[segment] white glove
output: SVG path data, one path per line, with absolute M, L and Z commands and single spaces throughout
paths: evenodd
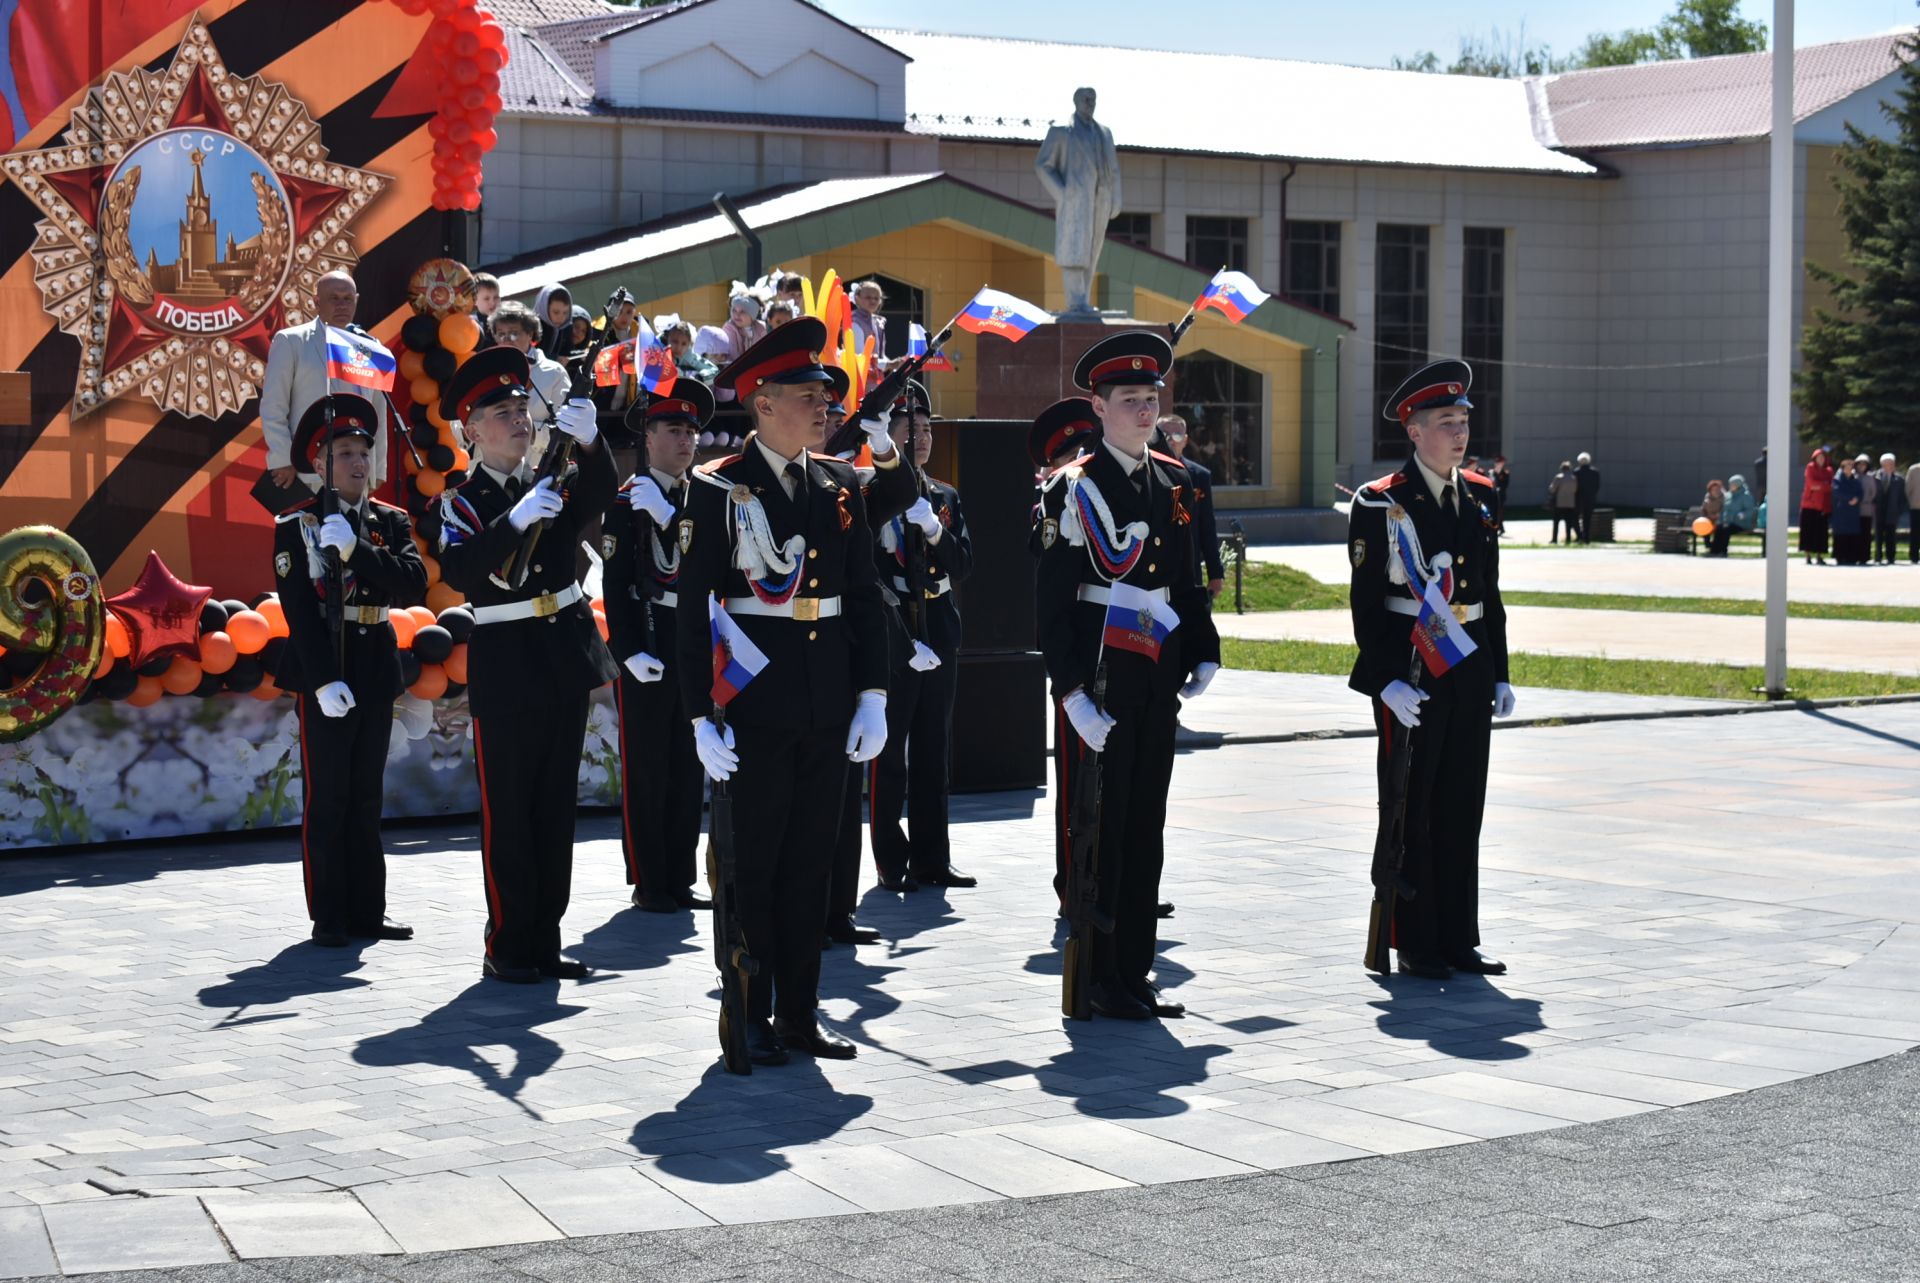
M 556 427 L 583 445 L 590 445 L 598 437 L 597 410 L 592 401 L 582 398 L 573 398 L 560 408 L 556 417 Z
M 1202 662 L 1195 667 L 1192 678 L 1182 686 L 1180 693 L 1183 698 L 1192 699 L 1204 694 L 1219 670 L 1220 665 L 1212 662 Z
M 1515 709 L 1517 701 L 1512 685 L 1504 682 L 1497 682 L 1494 691 L 1494 717 L 1505 718 L 1511 715 Z
M 887 736 L 885 692 L 867 691 L 859 695 L 850 726 L 845 750 L 851 761 L 857 763 L 866 762 L 878 756 L 884 747 Z
M 1063 708 L 1080 739 L 1095 753 L 1103 751 L 1109 734 L 1116 721 L 1098 708 L 1084 690 L 1074 690 L 1063 699 Z
M 941 660 L 933 650 L 924 643 L 917 640 L 913 642 L 914 652 L 908 661 L 909 668 L 915 671 L 922 672 L 932 671 L 940 666 Z
M 515 530 L 523 533 L 536 522 L 558 516 L 564 505 L 553 478 L 543 478 L 517 501 L 509 513 L 509 521 Z
M 637 681 L 643 684 L 660 681 L 664 674 L 663 662 L 643 650 L 627 658 L 624 662 L 625 666 Z
M 708 776 L 719 782 L 729 778 L 737 768 L 739 759 L 733 749 L 734 733 L 732 727 L 725 727 L 723 736 L 722 729 L 706 718 L 699 718 L 693 722 L 696 753 Z
M 357 545 L 357 537 L 345 515 L 336 513 L 327 517 L 321 522 L 318 533 L 318 540 L 322 548 L 335 550 L 343 561 L 347 560 Z
M 885 420 L 877 418 L 861 420 L 858 426 L 865 434 L 873 454 L 877 457 L 883 457 L 892 453 L 895 447 Z
M 651 476 L 644 476 L 637 479 L 630 491 L 629 500 L 634 512 L 644 512 L 651 517 L 657 527 L 665 529 L 672 520 L 673 512 L 672 506 Z
M 1417 690 L 1404 681 L 1396 679 L 1384 689 L 1380 698 L 1403 726 L 1414 727 L 1419 725 L 1419 704 L 1429 698 L 1429 692 Z
M 919 527 L 928 540 L 936 539 L 942 530 L 942 525 L 929 500 L 923 496 L 917 500 L 904 514 L 904 519 Z
M 355 698 L 351 690 L 344 682 L 336 681 L 320 687 L 315 693 L 315 697 L 325 717 L 334 718 L 342 717 L 356 706 Z

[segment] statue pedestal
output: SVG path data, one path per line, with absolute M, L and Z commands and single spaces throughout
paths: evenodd
M 1116 315 L 1110 319 L 1063 319 L 1035 329 L 1017 344 L 983 335 L 974 349 L 977 386 L 975 418 L 1029 421 L 1058 399 L 1087 394 L 1073 386 L 1073 366 L 1092 344 L 1117 329 L 1150 328 L 1148 323 Z

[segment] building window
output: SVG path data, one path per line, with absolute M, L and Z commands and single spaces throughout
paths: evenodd
M 851 303 L 852 288 L 856 283 L 871 280 L 878 283 L 885 297 L 879 313 L 885 320 L 886 350 L 878 355 L 892 358 L 906 355 L 909 342 L 909 326 L 914 323 L 926 325 L 924 290 L 881 273 L 869 273 L 845 279 Z
M 1146 249 L 1152 249 L 1152 215 L 1147 213 L 1121 213 L 1110 219 L 1105 237 L 1110 241 L 1124 243 Z
M 1377 460 L 1403 458 L 1409 446 L 1403 427 L 1381 416 L 1392 393 L 1406 377 L 1427 363 L 1430 313 L 1429 272 L 1430 235 L 1428 226 L 1383 224 L 1377 226 L 1375 271 L 1374 456 Z
M 1337 222 L 1288 220 L 1285 225 L 1285 260 L 1286 264 L 1285 295 L 1290 301 L 1335 316 L 1341 315 L 1339 266 L 1341 224 Z
M 1505 305 L 1504 284 L 1505 228 L 1464 228 L 1464 268 L 1462 288 L 1462 357 L 1473 366 L 1470 452 L 1487 464 L 1502 451 L 1503 360 Z
M 1175 360 L 1172 379 L 1175 409 L 1189 421 L 1188 454 L 1212 472 L 1216 486 L 1254 486 L 1263 484 L 1266 458 L 1263 378 L 1259 373 L 1212 354 L 1201 352 Z
M 1210 274 L 1223 267 L 1244 272 L 1248 270 L 1248 222 L 1247 218 L 1204 216 L 1188 216 L 1186 230 L 1186 261 Z

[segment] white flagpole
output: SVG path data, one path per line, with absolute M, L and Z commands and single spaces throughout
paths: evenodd
M 1770 700 L 1787 697 L 1787 614 L 1788 532 L 1793 513 L 1795 452 L 1790 443 L 1792 329 L 1795 148 L 1793 97 L 1794 73 L 1793 0 L 1774 0 L 1769 199 L 1769 245 L 1766 407 L 1768 470 L 1768 525 L 1766 541 L 1765 694 Z

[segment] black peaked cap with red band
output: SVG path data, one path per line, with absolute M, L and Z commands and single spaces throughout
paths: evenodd
M 334 393 L 322 397 L 313 402 L 303 414 L 295 431 L 291 452 L 292 457 L 300 472 L 318 474 L 324 471 L 315 461 L 320 448 L 335 438 L 350 435 L 362 436 L 371 444 L 375 441 L 379 423 L 378 412 L 366 398 L 353 393 Z M 330 424 L 328 418 L 329 408 L 332 412 Z
M 624 424 L 630 431 L 643 432 L 650 426 L 669 420 L 684 420 L 692 423 L 696 429 L 705 426 L 713 415 L 716 403 L 713 391 L 694 378 L 677 377 L 666 396 L 648 392 L 644 402 L 636 402 L 625 411 Z
M 1030 459 L 1036 467 L 1045 468 L 1064 452 L 1076 450 L 1084 443 L 1092 440 L 1099 434 L 1100 428 L 1091 400 L 1081 397 L 1062 399 L 1049 407 L 1033 420 L 1027 443 Z
M 1074 382 L 1077 387 L 1090 391 L 1105 385 L 1131 385 L 1162 386 L 1172 364 L 1173 348 L 1165 336 L 1157 331 L 1125 331 L 1101 339 L 1085 352 L 1075 367 Z
M 1450 406 L 1474 408 L 1467 394 L 1472 382 L 1473 371 L 1465 361 L 1454 359 L 1434 361 L 1409 375 L 1389 397 L 1382 409 L 1384 419 L 1405 423 L 1411 414 L 1419 410 Z
M 830 391 L 833 401 L 829 408 L 830 413 L 837 412 L 844 416 L 846 412 L 844 403 L 851 387 L 851 379 L 845 370 L 836 366 L 825 367 L 829 377 Z
M 504 398 L 527 399 L 530 371 L 527 355 L 505 344 L 478 350 L 461 364 L 443 389 L 440 404 L 440 414 L 448 420 L 467 421 L 474 412 Z
M 824 323 L 816 317 L 807 316 L 795 319 L 770 332 L 719 373 L 714 382 L 715 389 L 733 390 L 743 402 L 765 384 L 801 384 L 813 382 L 832 383 L 830 371 L 819 363 L 827 342 L 827 333 Z

